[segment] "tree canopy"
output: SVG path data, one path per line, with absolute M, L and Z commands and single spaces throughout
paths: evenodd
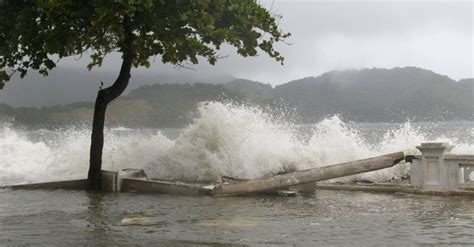
M 196 64 L 201 56 L 213 65 L 219 57 L 218 51 L 225 42 L 236 48 L 237 53 L 243 56 L 256 56 L 258 48 L 282 63 L 284 58 L 273 48 L 274 43 L 288 37 L 290 33 L 283 33 L 276 24 L 280 16 L 272 14 L 253 0 L 177 0 L 173 1 L 157 0 L 25 0 L 0 0 L 0 87 L 15 73 L 19 73 L 21 77 L 25 76 L 28 70 L 36 70 L 45 76 L 61 59 L 69 56 L 86 55 L 90 57 L 89 69 L 95 66 L 100 66 L 105 56 L 112 52 L 125 52 L 127 39 L 127 29 L 133 33 L 131 48 L 133 52 L 133 66 L 150 66 L 150 57 L 159 56 L 163 63 L 179 64 L 186 61 Z

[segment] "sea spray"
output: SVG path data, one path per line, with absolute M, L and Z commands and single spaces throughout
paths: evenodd
M 46 130 L 28 131 L 16 130 L 9 128 L 3 128 L 0 132 L 0 184 L 24 183 L 85 178 L 89 164 L 90 130 L 65 130 L 58 132 Z M 171 146 L 173 142 L 162 135 L 160 131 L 147 132 L 139 131 L 132 131 L 128 133 L 121 133 L 122 131 L 108 129 L 104 132 L 106 137 L 103 158 L 103 169 L 118 170 L 129 167 L 134 168 L 142 168 L 148 163 L 156 159 Z
M 339 116 L 330 117 L 311 125 L 297 125 L 286 122 L 259 108 L 236 105 L 229 103 L 208 102 L 198 105 L 198 115 L 189 126 L 181 130 L 177 138 L 167 137 L 167 130 L 143 130 L 119 128 L 105 130 L 105 141 L 103 161 L 104 169 L 117 170 L 128 167 L 145 168 L 150 177 L 165 179 L 176 179 L 188 181 L 219 181 L 222 176 L 229 176 L 237 178 L 258 178 L 298 169 L 305 169 L 365 158 L 391 152 L 402 151 L 412 154 L 417 152 L 415 146 L 428 141 L 446 141 L 456 145 L 452 152 L 470 154 L 474 154 L 473 122 L 447 123 L 442 128 L 434 124 L 431 132 L 419 126 L 433 126 L 429 123 L 379 124 L 364 124 L 343 122 Z M 88 168 L 90 139 L 90 129 L 70 129 L 58 131 L 41 130 L 29 131 L 15 129 L 10 125 L 4 125 L 0 130 L 0 184 L 47 181 L 85 177 Z M 361 179 L 375 181 L 382 181 L 404 176 L 407 172 L 406 165 L 398 165 L 392 168 L 344 178 L 346 180 Z
M 201 104 L 199 108 L 199 115 L 188 128 L 184 129 L 182 134 L 164 156 L 145 167 L 150 177 L 160 179 L 173 179 L 189 181 L 218 181 L 223 176 L 228 176 L 244 179 L 250 179 L 274 175 L 282 172 L 317 167 L 371 157 L 391 152 L 404 151 L 410 154 L 416 153 L 416 145 L 429 140 L 419 129 L 413 127 L 409 121 L 398 128 L 386 130 L 379 142 L 375 143 L 364 139 L 357 129 L 351 127 L 345 123 L 337 116 L 330 117 L 314 125 L 310 133 L 310 138 L 306 141 L 298 137 L 295 125 L 279 122 L 275 122 L 271 116 L 257 108 L 211 102 L 205 104 Z M 402 164 L 389 169 L 349 177 L 343 180 L 363 179 L 373 181 L 383 181 L 393 179 L 399 179 L 407 174 L 408 165 Z M 456 144 L 456 140 L 451 140 L 447 138 L 435 138 L 431 141 L 447 141 Z
M 151 178 L 170 179 L 176 179 L 188 181 L 219 181 L 222 176 L 229 176 L 237 178 L 255 178 L 277 173 L 289 169 L 297 169 L 296 157 L 292 156 L 302 144 L 295 138 L 294 129 L 280 123 L 275 123 L 270 115 L 265 113 L 260 109 L 252 107 L 238 106 L 228 103 L 209 102 L 199 105 L 199 117 L 195 119 L 191 125 L 184 129 L 182 134 L 175 140 L 175 144 L 170 148 L 166 154 L 146 167 L 146 172 Z

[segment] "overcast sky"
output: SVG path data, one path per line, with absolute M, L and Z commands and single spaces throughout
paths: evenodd
M 260 2 L 273 12 L 284 16 L 280 23 L 282 29 L 292 33 L 292 37 L 287 41 L 292 45 L 281 44 L 276 46 L 286 58 L 284 67 L 264 54 L 254 58 L 242 58 L 234 54 L 232 49 L 224 49 L 220 53 L 230 57 L 220 60 L 215 67 L 204 63 L 194 66 L 195 71 L 176 69 L 172 66 L 160 64 L 159 59 L 149 70 L 141 69 L 134 72 L 138 74 L 156 74 L 158 79 L 160 74 L 190 75 L 199 78 L 215 75 L 229 74 L 235 77 L 250 79 L 274 85 L 309 76 L 315 76 L 334 69 L 353 69 L 379 67 L 386 68 L 413 66 L 429 69 L 457 80 L 464 78 L 473 77 L 473 21 L 474 1 L 468 1 L 356 1 L 272 1 L 266 0 Z M 106 61 L 103 70 L 118 70 L 120 62 L 118 55 L 112 55 Z M 77 61 L 70 59 L 61 63 L 60 67 L 70 67 L 79 66 Z M 85 61 L 81 61 L 80 66 L 84 67 Z

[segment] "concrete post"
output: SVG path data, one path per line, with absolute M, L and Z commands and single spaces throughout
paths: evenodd
M 457 188 L 457 168 L 452 166 L 450 162 L 446 162 L 444 155 L 448 153 L 454 147 L 446 143 L 422 143 L 420 146 L 415 147 L 420 150 L 422 154 L 420 160 L 412 164 L 410 174 L 412 185 L 425 189 L 444 190 L 452 190 Z

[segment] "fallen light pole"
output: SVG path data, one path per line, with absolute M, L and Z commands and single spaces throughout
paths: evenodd
M 286 188 L 297 185 L 303 184 L 303 186 L 308 186 L 309 183 L 352 175 L 378 170 L 390 167 L 402 161 L 405 157 L 403 152 L 397 152 L 371 158 L 333 165 L 293 172 L 275 176 L 268 178 L 249 180 L 235 183 L 223 184 L 218 185 L 213 189 L 212 194 L 215 196 L 224 196 L 273 191 Z

